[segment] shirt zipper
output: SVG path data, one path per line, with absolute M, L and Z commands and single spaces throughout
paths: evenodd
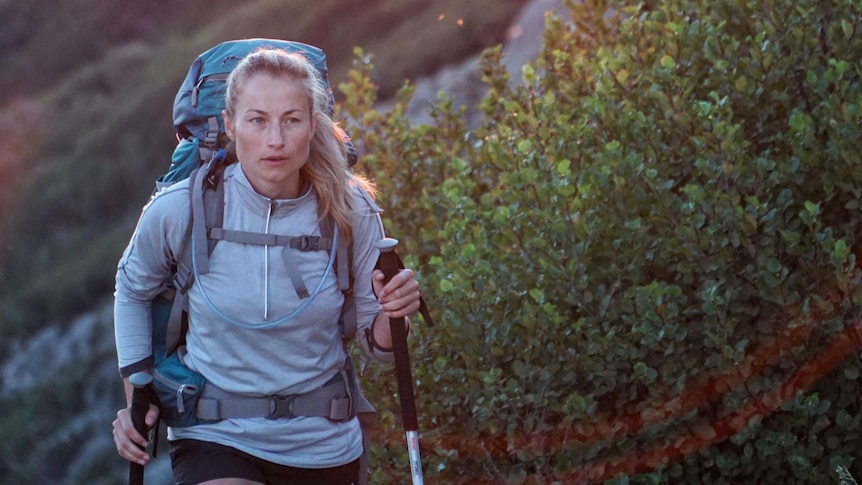
M 264 313 L 263 317 L 265 321 L 269 319 L 269 261 L 268 254 L 269 256 L 269 246 L 264 244 Z M 268 211 L 265 223 L 265 233 L 269 235 L 270 229 L 270 222 L 276 208 L 276 202 L 270 199 L 269 206 L 269 211 Z

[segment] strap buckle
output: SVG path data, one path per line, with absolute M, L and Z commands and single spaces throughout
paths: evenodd
M 352 418 L 352 401 L 350 395 L 343 395 L 345 396 L 333 397 L 330 402 L 328 419 L 333 421 L 344 422 Z
M 186 266 L 182 264 L 179 264 L 174 274 L 172 284 L 175 291 L 184 294 L 186 293 L 193 283 L 194 277 L 191 271 L 186 271 Z
M 274 396 L 270 398 L 270 411 L 268 416 L 265 417 L 268 419 L 275 419 L 284 417 L 291 418 L 295 417 L 293 410 L 296 396 Z
M 321 238 L 316 236 L 299 236 L 299 249 L 302 251 L 315 251 L 321 249 Z

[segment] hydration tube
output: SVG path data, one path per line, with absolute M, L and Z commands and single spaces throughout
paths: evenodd
M 332 270 L 337 252 L 339 233 L 338 227 L 336 223 L 334 230 L 332 248 L 326 269 L 314 290 L 302 303 L 299 307 L 286 315 L 274 321 L 268 322 L 255 322 L 251 323 L 238 320 L 227 315 L 219 309 L 216 306 L 208 296 L 202 281 L 200 279 L 195 251 L 192 251 L 192 260 L 193 274 L 204 300 L 209 308 L 220 318 L 227 323 L 241 328 L 250 329 L 269 329 L 283 324 L 293 319 L 303 312 L 319 293 L 322 289 L 325 282 L 326 277 Z M 195 247 L 195 242 L 196 234 L 192 230 L 192 247 Z

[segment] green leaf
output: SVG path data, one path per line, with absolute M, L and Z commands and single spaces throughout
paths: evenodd
M 558 162 L 556 167 L 557 171 L 561 175 L 567 175 L 570 173 L 571 165 L 571 160 L 565 159 Z
M 471 259 L 475 258 L 477 251 L 476 245 L 472 243 L 468 243 L 462 248 L 461 253 L 462 258 Z
M 837 239 L 839 240 L 835 241 L 833 255 L 840 260 L 844 260 L 848 256 L 850 252 L 850 248 L 848 247 L 846 242 L 842 239 Z
M 783 266 L 780 261 L 774 258 L 769 258 L 767 261 L 767 270 L 773 273 L 777 273 L 780 272 L 783 267 Z
M 841 26 L 844 34 L 848 39 L 852 37 L 855 30 L 854 24 L 846 19 L 841 19 Z
M 525 183 L 532 183 L 536 181 L 539 177 L 539 173 L 536 169 L 530 168 L 525 167 L 520 169 L 520 173 Z
M 522 68 L 522 73 L 524 81 L 529 84 L 533 83 L 535 81 L 536 77 L 535 69 L 531 64 L 527 63 Z
M 791 116 L 789 120 L 789 124 L 792 129 L 797 132 L 805 130 L 808 125 L 807 117 L 803 114 L 798 112 L 794 112 Z
M 850 67 L 850 65 L 847 61 L 843 60 L 837 61 L 833 59 L 829 62 L 835 68 L 836 74 L 836 80 L 841 78 L 844 74 Z
M 509 471 L 507 476 L 506 485 L 520 485 L 525 484 L 528 476 L 526 471 L 522 465 L 514 465 Z
M 516 360 L 512 365 L 512 370 L 515 375 L 519 377 L 525 377 L 526 373 L 525 367 L 523 362 L 519 360 Z
M 583 396 L 577 394 L 573 394 L 575 395 L 570 396 L 567 402 L 572 409 L 576 411 L 582 411 L 586 409 L 586 402 Z
M 467 162 L 463 159 L 458 157 L 454 157 L 456 158 L 453 158 L 452 163 L 454 169 L 459 172 L 463 172 L 466 168 L 467 166 Z
M 814 216 L 815 216 L 819 215 L 820 211 L 820 207 L 819 203 L 815 203 L 811 201 L 805 201 L 804 206 L 808 213 Z
M 450 279 L 444 279 L 439 282 L 439 287 L 442 292 L 445 293 L 451 292 L 454 288 L 454 285 Z
M 791 457 L 791 462 L 795 465 L 806 470 L 811 469 L 811 463 L 808 459 L 803 456 L 799 455 L 795 455 Z
M 664 54 L 660 60 L 660 62 L 661 66 L 666 69 L 672 69 L 676 66 L 676 62 L 672 56 L 666 54 L 665 55 Z
M 544 293 L 541 289 L 537 288 L 534 288 L 529 291 L 530 296 L 538 303 L 542 303 L 545 301 L 545 297 Z

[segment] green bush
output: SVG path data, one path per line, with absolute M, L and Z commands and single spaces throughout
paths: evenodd
M 632 5 L 619 1 L 568 2 L 572 21 L 550 16 L 540 59 L 523 69 L 523 82 L 513 84 L 502 66 L 500 49 L 486 51 L 481 67 L 489 91 L 480 106 L 481 126 L 468 130 L 463 110 L 442 96 L 429 125 L 411 126 L 405 115 L 412 88 L 405 86 L 391 113 L 374 111 L 375 85 L 369 80 L 372 63 L 363 54 L 341 90 L 347 99 L 342 108 L 359 125 L 351 130 L 363 150 L 364 168 L 379 182 L 388 227 L 418 271 L 440 325 L 430 331 L 417 324 L 411 341 L 425 472 L 435 483 L 836 483 L 838 466 L 862 476 L 856 456 L 862 446 L 860 277 L 856 253 L 862 174 L 862 5 L 850 0 L 670 1 Z M 366 387 L 382 408 L 373 475 L 378 482 L 405 483 L 409 475 L 390 370 L 370 369 Z

